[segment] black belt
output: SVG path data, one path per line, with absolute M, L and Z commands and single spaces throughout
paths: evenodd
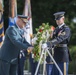
M 55 46 L 57 47 L 67 47 L 67 44 L 59 44 L 57 45 Z

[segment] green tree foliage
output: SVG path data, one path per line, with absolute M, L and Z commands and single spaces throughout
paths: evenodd
M 18 14 L 23 14 L 23 12 L 25 4 L 25 0 L 17 0 L 17 9 L 18 13 L 17 11 Z
M 9 0 L 4 0 L 4 9 L 3 7 L 4 11 L 3 13 L 4 17 L 4 30 L 6 30 L 6 29 L 8 26 L 8 21 L 9 11 L 8 13 L 9 9 Z M 5 32 L 6 31 L 4 31 L 4 32 Z

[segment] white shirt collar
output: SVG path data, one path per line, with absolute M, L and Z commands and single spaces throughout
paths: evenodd
M 58 26 L 60 29 L 64 24 L 64 23 Z

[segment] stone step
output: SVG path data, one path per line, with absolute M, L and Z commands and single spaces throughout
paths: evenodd
M 28 70 L 24 70 L 24 75 L 31 75 L 31 71 L 30 73 Z M 70 75 L 75 75 L 73 74 L 67 74 Z M 41 75 L 43 74 L 38 74 Z

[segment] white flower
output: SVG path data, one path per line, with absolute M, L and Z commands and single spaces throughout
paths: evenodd
M 35 37 L 32 39 L 32 43 L 35 44 L 36 44 L 37 37 Z
M 47 48 L 47 44 L 45 43 L 43 44 L 42 45 L 42 49 L 43 49 Z

